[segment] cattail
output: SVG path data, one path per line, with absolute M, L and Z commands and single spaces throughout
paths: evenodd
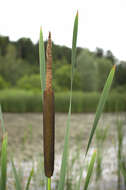
M 51 37 L 51 33 L 49 33 L 48 44 L 47 43 L 46 56 L 47 59 L 46 64 L 46 86 L 44 92 L 43 109 L 43 127 L 44 149 L 44 164 L 45 174 L 47 177 L 51 177 L 53 175 L 54 165 L 54 142 L 55 136 L 54 138 L 55 130 L 55 126 L 54 128 L 55 122 L 55 118 L 54 101 L 54 93 L 52 87 L 52 54 L 51 50 L 52 46 Z

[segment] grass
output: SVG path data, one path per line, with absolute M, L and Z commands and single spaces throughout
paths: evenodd
M 10 89 L 8 90 L 4 90 L 0 91 L 0 103 L 2 107 L 3 112 L 20 113 L 26 113 L 30 112 L 34 113 L 38 112 L 42 112 L 42 94 L 40 93 L 35 94 L 35 93 L 31 91 Z M 96 92 L 89 93 L 79 92 L 74 92 L 73 90 L 72 95 L 72 107 L 71 109 L 72 113 L 88 113 L 95 112 L 100 97 L 100 93 Z M 126 110 L 126 95 L 125 93 L 119 94 L 121 93 L 110 92 L 104 108 L 104 112 L 108 113 L 111 112 L 125 112 Z M 69 108 L 69 102 L 70 92 L 63 92 L 59 93 L 55 93 L 55 112 L 67 113 Z
M 7 134 L 4 134 L 3 139 L 1 153 L 1 165 L 0 163 L 1 169 L 0 184 L 0 189 L 2 190 L 6 190 L 7 176 Z
M 121 188 L 121 172 L 123 157 L 123 153 L 122 155 L 123 151 L 122 153 L 123 149 L 123 140 L 124 136 L 123 129 L 123 125 L 121 121 L 119 119 L 117 122 L 117 132 L 118 146 L 117 158 L 118 166 L 118 172 L 117 170 L 118 178 L 118 190 L 122 189 Z
M 103 157 L 104 151 L 104 143 L 107 137 L 108 131 L 108 127 L 104 128 L 97 128 L 96 133 L 96 144 L 97 150 L 96 165 L 96 183 L 102 176 L 102 163 L 103 159 L 104 155 Z

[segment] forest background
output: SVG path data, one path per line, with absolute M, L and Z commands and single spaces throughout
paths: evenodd
M 17 41 L 10 41 L 8 36 L 0 36 L 0 99 L 0 103 L 3 104 L 3 111 L 9 111 L 8 108 L 12 99 L 16 101 L 15 98 L 16 96 L 21 102 L 21 99 L 25 99 L 23 95 L 31 93 L 35 95 L 33 96 L 40 94 L 41 90 L 39 64 L 39 43 L 34 44 L 29 38 L 21 38 Z M 117 65 L 114 82 L 111 91 L 115 100 L 113 111 L 117 108 L 117 103 L 116 99 L 121 100 L 117 95 L 126 95 L 126 61 L 119 61 L 113 54 L 110 50 L 104 52 L 103 48 L 97 48 L 93 53 L 88 49 L 77 47 L 77 54 L 76 67 L 74 75 L 73 92 L 80 100 L 85 93 L 87 97 L 92 96 L 92 101 L 95 102 L 96 97 L 102 90 L 110 70 L 114 64 L 118 64 Z M 65 98 L 65 96 L 69 91 L 70 87 L 71 57 L 71 48 L 64 46 L 57 45 L 53 43 L 52 45 L 53 63 L 53 86 L 56 94 L 60 94 L 60 100 L 58 102 Z M 122 101 L 123 108 L 121 107 L 122 111 L 125 111 L 126 107 L 124 97 Z M 95 108 L 96 102 L 90 111 L 93 111 Z M 45 51 L 46 47 L 47 41 L 45 41 Z M 68 109 L 60 110 L 56 109 L 59 111 L 64 111 Z M 80 109 L 79 112 L 87 110 Z M 78 112 L 76 108 L 74 112 Z M 21 111 L 18 109 L 14 111 Z M 40 111 L 37 108 L 36 111 Z M 10 98 L 10 93 L 11 95 L 11 101 Z M 6 100 L 6 105 L 4 104 Z M 7 105 L 8 100 L 9 104 Z M 64 93 L 64 98 L 63 97 Z

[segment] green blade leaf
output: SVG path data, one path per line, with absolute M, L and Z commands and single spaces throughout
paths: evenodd
M 83 172 L 83 168 L 82 166 L 80 173 L 79 181 L 78 181 L 77 185 L 76 190 L 80 190 L 81 183 Z M 85 157 L 84 159 L 83 163 L 85 161 Z
M 0 189 L 2 190 L 6 190 L 6 186 L 7 172 L 7 134 L 5 134 L 3 138 L 2 148 L 1 155 L 1 176 L 0 183 L 1 181 L 0 185 Z
M 33 175 L 34 173 L 34 169 L 32 167 L 32 169 L 29 176 L 25 190 L 29 190 L 30 183 Z
M 0 119 L 2 130 L 3 136 L 5 133 L 4 120 L 3 121 L 2 108 L 0 104 Z
M 122 162 L 120 165 L 120 169 L 126 183 L 126 172 L 125 167 L 124 169 Z
M 71 63 L 72 67 L 71 74 L 71 85 L 70 102 L 68 116 L 66 128 L 66 130 L 64 144 L 64 148 L 62 158 L 62 160 L 60 172 L 60 178 L 58 186 L 58 190 L 62 190 L 64 189 L 65 179 L 67 166 L 68 156 L 68 152 L 69 136 L 70 127 L 71 111 L 71 106 L 72 96 L 72 92 L 73 76 L 73 72 L 75 64 L 76 52 L 76 45 L 77 39 L 78 23 L 78 13 L 77 13 L 75 18 L 74 25 L 73 33 L 72 50 L 72 54 Z
M 14 159 L 11 159 L 12 167 L 13 172 L 15 180 L 16 188 L 16 190 L 21 190 L 21 188 L 22 190 L 21 185 L 18 174 L 17 173 L 13 160 Z
M 100 99 L 96 112 L 94 121 L 92 129 L 90 135 L 87 147 L 85 156 L 87 155 L 90 145 L 92 141 L 93 136 L 97 126 L 99 120 L 104 107 L 106 101 L 108 96 L 109 92 L 113 79 L 115 71 L 115 65 L 114 65 L 110 72 L 106 82 L 102 93 Z
M 41 84 L 42 92 L 42 96 L 43 98 L 43 94 L 45 87 L 46 77 L 46 73 L 45 58 L 45 51 L 43 37 L 42 29 L 40 29 L 40 33 L 39 48 L 39 52 L 40 66 L 40 76 Z
M 77 39 L 78 25 L 78 10 L 77 12 L 74 23 L 73 36 L 72 44 L 72 48 L 71 63 L 72 67 L 71 74 L 72 79 L 73 77 L 73 72 L 75 67 L 76 59 L 76 49 Z
M 94 151 L 94 152 L 91 159 L 88 169 L 86 178 L 84 188 L 84 190 L 87 190 L 88 188 L 88 187 L 90 180 L 91 176 L 93 172 L 94 165 L 96 157 L 96 151 Z

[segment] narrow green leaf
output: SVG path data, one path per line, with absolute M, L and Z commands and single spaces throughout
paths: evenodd
M 16 190 L 21 190 L 21 188 L 22 190 L 21 185 L 18 174 L 17 173 L 13 160 L 14 159 L 11 159 L 12 167 L 13 172 L 15 180 L 16 188 Z
M 32 169 L 29 176 L 25 190 L 29 190 L 30 183 L 33 175 L 34 173 L 34 169 L 32 167 Z
M 67 121 L 66 132 L 65 134 L 64 147 L 62 158 L 62 160 L 60 172 L 60 178 L 58 186 L 58 190 L 60 190 L 64 189 L 65 180 L 66 172 L 68 157 L 68 150 L 69 136 L 70 124 L 71 110 L 71 104 L 70 104 L 68 116 Z
M 76 189 L 76 190 L 80 190 L 81 183 L 83 172 L 83 168 L 82 166 L 80 173 L 79 181 L 78 182 L 76 186 L 77 186 Z M 85 156 L 84 159 L 83 164 L 85 161 Z
M 6 190 L 6 186 L 7 176 L 7 135 L 6 133 L 3 137 L 2 149 L 1 154 L 1 178 L 0 183 L 1 181 L 0 186 L 0 190 Z
M 109 91 L 112 83 L 115 71 L 115 64 L 114 66 L 110 72 L 110 73 L 105 84 L 102 94 L 100 98 L 100 100 L 97 108 L 95 117 L 93 125 L 89 139 L 88 144 L 86 151 L 85 156 L 86 157 L 87 154 L 91 143 L 92 141 L 93 136 L 97 126 L 99 120 L 104 107 L 104 105 L 108 96 Z M 79 182 L 78 182 L 77 186 L 77 190 L 80 190 L 80 186 L 82 178 L 83 170 L 83 169 L 82 167 L 80 174 Z M 85 160 L 85 158 L 83 159 Z
M 88 187 L 90 180 L 91 176 L 93 172 L 94 165 L 96 157 L 96 151 L 94 151 L 94 152 L 91 159 L 88 169 L 86 178 L 84 188 L 84 190 L 87 190 L 88 188 Z
M 5 133 L 4 120 L 3 121 L 2 108 L 0 104 L 0 119 L 2 130 L 3 136 Z
M 43 94 L 45 87 L 46 77 L 46 73 L 45 58 L 45 51 L 43 37 L 42 29 L 40 29 L 40 33 L 39 48 L 39 53 L 40 67 L 40 77 L 41 83 L 42 93 L 42 97 L 43 99 Z
M 72 44 L 72 48 L 71 63 L 72 67 L 71 72 L 71 77 L 73 80 L 73 74 L 75 66 L 76 60 L 76 49 L 77 39 L 78 25 L 78 10 L 77 12 L 74 23 L 73 36 Z
M 120 165 L 120 169 L 126 183 L 126 172 L 125 167 L 124 169 L 122 162 Z
M 94 121 L 92 129 L 90 135 L 87 147 L 85 156 L 87 155 L 90 145 L 92 141 L 93 136 L 97 126 L 99 120 L 104 107 L 106 101 L 108 96 L 109 92 L 113 79 L 115 71 L 115 65 L 114 65 L 110 72 L 106 82 L 102 93 L 100 99 L 96 112 Z
M 68 159 L 68 153 L 69 137 L 70 126 L 71 112 L 71 108 L 72 96 L 72 92 L 73 76 L 73 72 L 75 64 L 76 52 L 76 45 L 77 39 L 78 23 L 78 14 L 77 12 L 74 23 L 73 35 L 72 48 L 72 52 L 71 63 L 72 67 L 71 74 L 71 85 L 70 102 L 68 116 L 66 127 L 65 137 L 64 144 L 64 148 L 62 158 L 62 160 L 60 172 L 60 178 L 58 186 L 58 190 L 63 190 L 64 188 L 66 172 Z

